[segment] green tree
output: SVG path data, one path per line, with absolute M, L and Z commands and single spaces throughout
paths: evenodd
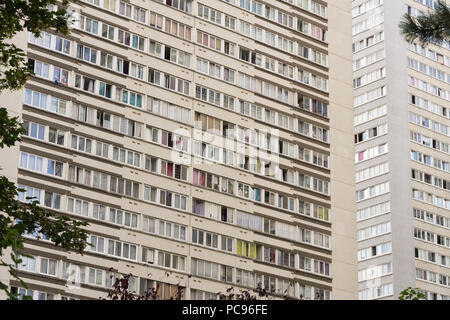
M 42 209 L 34 198 L 27 198 L 28 202 L 21 202 L 17 201 L 18 192 L 25 191 L 17 188 L 15 184 L 3 176 L 0 176 L 0 267 L 7 267 L 10 274 L 20 282 L 22 286 L 27 287 L 17 273 L 16 266 L 22 262 L 20 256 L 28 256 L 23 253 L 24 247 L 24 233 L 36 233 L 43 234 L 57 246 L 60 246 L 66 250 L 73 250 L 82 254 L 87 245 L 88 234 L 82 227 L 87 226 L 87 223 L 71 219 L 66 216 Z M 14 45 L 13 38 L 19 32 L 26 30 L 38 37 L 42 30 L 50 29 L 63 34 L 69 34 L 67 13 L 66 9 L 69 1 L 63 0 L 55 12 L 48 9 L 49 5 L 56 5 L 58 0 L 0 0 L 0 93 L 5 90 L 19 90 L 34 73 L 27 68 L 25 52 Z M 13 146 L 21 137 L 25 130 L 18 117 L 10 118 L 6 108 L 2 107 L 0 111 L 0 149 Z M 10 299 L 17 299 L 15 295 L 10 292 L 8 285 L 0 282 L 0 290 L 4 290 Z M 11 261 L 5 260 L 6 249 L 11 249 Z
M 440 0 L 435 10 L 429 12 L 418 16 L 419 17 L 413 17 L 406 13 L 399 25 L 401 33 L 408 42 L 412 42 L 417 39 L 424 45 L 432 42 L 435 43 L 440 43 L 445 40 L 450 42 L 450 7 Z
M 426 295 L 423 293 L 417 288 L 408 287 L 402 291 L 401 291 L 398 299 L 401 300 L 424 300 L 426 299 Z

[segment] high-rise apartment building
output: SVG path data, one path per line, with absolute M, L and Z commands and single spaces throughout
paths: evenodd
M 397 299 L 400 292 L 410 286 L 419 288 L 427 295 L 427 299 L 450 299 L 450 210 L 449 138 L 450 112 L 450 47 L 449 43 L 422 47 L 419 43 L 407 44 L 401 35 L 398 26 L 404 12 L 416 16 L 434 8 L 438 1 L 426 0 L 389 1 L 377 0 L 353 0 L 353 59 L 354 81 L 356 185 L 359 299 Z
M 36 196 L 44 208 L 89 222 L 90 246 L 83 256 L 58 249 L 44 238 L 36 241 L 37 234 L 26 235 L 26 251 L 35 258 L 25 258 L 19 272 L 28 285 L 28 291 L 1 269 L 0 278 L 20 294 L 30 294 L 35 299 L 85 299 L 103 297 L 111 285 L 111 275 L 131 274 L 131 289 L 139 293 L 148 288 L 157 288 L 160 298 L 173 297 L 181 286 L 185 299 L 215 299 L 229 287 L 253 289 L 260 283 L 276 298 L 311 299 L 351 299 L 357 296 L 356 230 L 353 175 L 354 165 L 351 51 L 351 1 L 295 0 L 274 1 L 222 0 L 85 0 L 69 7 L 73 20 L 69 37 L 43 31 L 39 39 L 24 31 L 14 41 L 26 50 L 30 67 L 36 73 L 21 92 L 3 93 L 2 100 L 12 116 L 19 115 L 23 120 L 27 131 L 20 145 L 1 151 L 1 172 L 27 191 L 18 198 L 26 202 L 26 196 Z

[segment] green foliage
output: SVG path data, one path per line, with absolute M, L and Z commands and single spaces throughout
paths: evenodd
M 0 217 L 0 267 L 7 267 L 12 276 L 21 282 L 22 286 L 26 288 L 25 284 L 18 276 L 15 266 L 21 263 L 20 255 L 23 255 L 24 243 L 23 233 L 36 233 L 43 234 L 57 246 L 59 246 L 66 250 L 73 250 L 82 254 L 87 245 L 88 233 L 80 227 L 88 226 L 88 222 L 81 222 L 59 214 L 41 208 L 36 200 L 27 197 L 28 203 L 21 202 L 16 200 L 18 191 L 23 192 L 26 190 L 16 188 L 14 183 L 9 181 L 6 177 L 0 176 L 0 210 L 3 214 Z M 4 258 L 4 251 L 9 248 L 11 249 L 11 263 L 6 262 Z M 4 284 L 0 283 L 0 290 L 5 291 L 9 298 L 14 299 L 15 298 Z M 0 133 L 0 141 L 4 140 Z M 15 131 L 18 126 L 12 129 Z M 0 128 L 2 125 L 0 118 Z
M 37 38 L 42 30 L 51 29 L 62 34 L 68 34 L 69 32 L 67 13 L 66 8 L 69 2 L 75 1 L 61 0 L 62 7 L 55 11 L 48 10 L 47 6 L 57 4 L 59 0 L 0 0 L 0 92 L 5 89 L 12 90 L 17 90 L 21 89 L 27 80 L 33 75 L 32 71 L 28 69 L 25 58 L 27 54 L 21 49 L 16 47 L 10 40 L 19 32 L 26 30 L 32 32 Z
M 0 267 L 6 267 L 11 275 L 20 282 L 23 287 L 28 287 L 18 275 L 16 266 L 22 262 L 20 256 L 28 256 L 23 253 L 24 247 L 24 233 L 36 233 L 43 234 L 56 245 L 66 250 L 73 250 L 82 254 L 87 245 L 88 234 L 82 227 L 88 226 L 88 222 L 81 222 L 59 214 L 41 208 L 35 199 L 29 198 L 27 203 L 17 201 L 17 194 L 26 190 L 19 189 L 4 176 L 0 176 Z M 58 0 L 0 0 L 0 93 L 4 90 L 20 90 L 33 73 L 26 65 L 26 53 L 14 45 L 11 40 L 17 33 L 25 30 L 33 32 L 37 37 L 43 29 L 51 29 L 59 33 L 65 34 L 69 33 L 66 7 L 69 1 L 63 0 L 59 3 L 60 7 L 57 11 L 49 11 L 47 7 L 58 3 Z M 26 131 L 18 117 L 9 118 L 6 108 L 0 108 L 0 149 L 13 146 L 16 142 L 21 140 L 20 135 Z M 4 291 L 10 299 L 17 299 L 17 297 L 9 291 L 8 285 L 0 282 L 0 290 Z M 7 249 L 11 250 L 10 256 L 11 261 L 7 262 L 4 255 Z
M 403 19 L 400 23 L 399 26 L 401 33 L 408 42 L 412 42 L 417 39 L 424 45 L 431 43 L 441 43 L 443 40 L 450 41 L 450 7 L 440 0 L 436 9 L 417 17 L 413 17 L 407 14 L 404 15 Z
M 17 48 L 14 44 L 6 43 L 1 42 L 0 45 L 0 50 L 1 54 L 0 61 L 0 91 L 6 89 L 13 90 L 17 90 L 21 88 L 24 84 L 34 73 L 26 66 L 25 61 L 25 54 L 22 49 Z
M 407 287 L 409 288 L 407 288 L 400 292 L 399 300 L 424 300 L 426 299 L 426 295 L 423 293 L 417 288 Z
M 16 141 L 20 141 L 20 135 L 24 133 L 25 129 L 19 121 L 19 117 L 9 118 L 6 108 L 0 108 L 0 148 L 4 148 L 4 146 L 10 147 L 14 145 Z

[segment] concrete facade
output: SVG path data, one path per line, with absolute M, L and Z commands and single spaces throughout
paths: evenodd
M 22 117 L 28 129 L 27 136 L 13 151 L 1 151 L 8 163 L 2 172 L 39 198 L 46 208 L 89 222 L 90 242 L 95 245 L 82 256 L 56 248 L 46 240 L 36 240 L 34 235 L 27 236 L 26 251 L 36 259 L 24 262 L 20 272 L 31 291 L 27 292 L 13 279 L 8 283 L 22 294 L 32 294 L 34 299 L 93 299 L 106 295 L 112 276 L 132 274 L 132 291 L 141 292 L 148 288 L 157 288 L 159 298 L 168 299 L 181 287 L 184 299 L 215 299 L 228 288 L 254 289 L 260 282 L 276 300 L 285 296 L 294 299 L 355 299 L 357 294 L 354 187 L 351 66 L 351 2 L 303 1 L 154 1 L 84 0 L 69 9 L 75 19 L 69 36 L 61 37 L 50 32 L 37 39 L 25 33 L 20 38 L 36 74 L 21 91 L 6 97 L 8 109 Z
M 402 290 L 410 286 L 419 288 L 425 292 L 428 299 L 449 299 L 450 290 L 448 281 L 450 248 L 449 237 L 450 218 L 448 129 L 449 125 L 449 44 L 441 46 L 432 45 L 416 51 L 402 39 L 398 25 L 405 12 L 416 14 L 429 10 L 435 1 L 366 1 L 353 1 L 353 37 L 355 129 L 356 162 L 358 241 L 359 299 L 396 299 Z M 435 158 L 428 164 L 420 161 L 415 151 Z M 432 259 L 428 261 L 419 250 L 429 252 Z M 418 80 L 427 82 L 425 89 L 417 87 Z M 420 190 L 429 193 L 430 199 L 420 196 Z M 427 181 L 418 179 L 421 174 L 428 176 Z M 430 142 L 419 140 L 422 136 L 429 138 Z M 426 103 L 419 104 L 416 100 L 425 99 Z M 420 62 L 421 73 L 415 70 Z M 437 69 L 443 77 L 437 78 Z M 419 230 L 424 230 L 425 240 Z M 440 145 L 431 141 L 441 141 Z

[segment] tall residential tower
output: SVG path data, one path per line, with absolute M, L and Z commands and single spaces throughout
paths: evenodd
M 359 299 L 397 299 L 400 292 L 410 286 L 417 287 L 426 293 L 428 299 L 450 299 L 450 182 L 449 165 L 450 103 L 450 43 L 422 47 L 419 43 L 407 44 L 402 37 L 398 25 L 404 13 L 415 15 L 434 9 L 438 1 L 426 0 L 358 0 L 353 2 L 353 53 L 354 87 L 356 185 Z
M 28 285 L 28 291 L 1 269 L 0 278 L 20 294 L 30 294 L 35 299 L 85 299 L 103 297 L 111 284 L 111 275 L 132 274 L 131 286 L 137 293 L 149 288 L 158 288 L 158 296 L 166 299 L 177 294 L 180 287 L 185 299 L 215 299 L 229 287 L 254 289 L 260 282 L 275 298 L 314 299 L 351 299 L 357 297 L 354 185 L 354 165 L 351 51 L 351 1 L 295 0 L 273 1 L 233 0 L 82 0 L 68 7 L 73 18 L 70 35 L 65 37 L 49 31 L 37 38 L 24 31 L 14 41 L 27 52 L 29 66 L 36 73 L 21 92 L 3 93 L 2 106 L 23 119 L 27 131 L 21 143 L 11 149 L 1 151 L 1 172 L 27 191 L 18 198 L 26 202 L 26 196 L 36 196 L 45 208 L 89 222 L 89 240 L 93 245 L 83 256 L 62 251 L 43 238 L 36 241 L 37 234 L 26 235 L 26 251 L 35 258 L 25 258 L 19 272 Z

